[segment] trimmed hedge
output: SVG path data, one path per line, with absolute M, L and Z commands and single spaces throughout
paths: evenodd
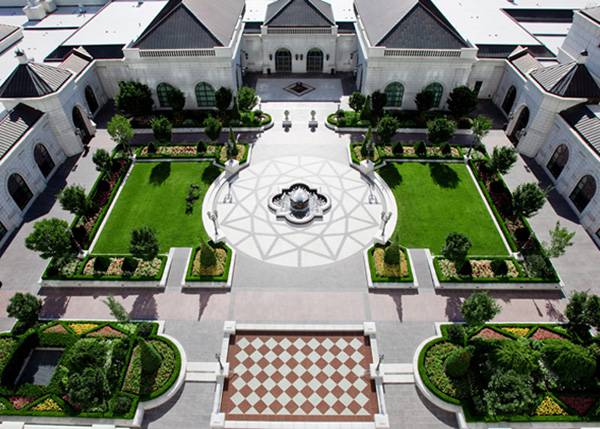
M 226 258 L 223 274 L 218 276 L 209 276 L 205 275 L 201 276 L 192 274 L 193 270 L 193 264 L 197 254 L 200 250 L 200 246 L 194 249 L 191 255 L 188 265 L 186 277 L 186 281 L 197 282 L 226 282 L 228 279 L 230 274 L 232 255 L 232 251 L 230 247 L 221 242 L 216 244 L 211 241 L 207 244 L 215 249 L 219 248 L 225 250 L 227 255 Z
M 375 249 L 380 248 L 384 249 L 387 246 L 379 244 L 377 244 L 367 250 L 368 255 L 368 259 L 371 278 L 373 282 L 395 282 L 400 283 L 407 282 L 411 282 L 414 280 L 412 270 L 408 253 L 406 248 L 400 247 L 401 251 L 404 255 L 406 259 L 407 265 L 407 276 L 401 277 L 397 277 L 379 276 L 376 271 L 374 257 L 374 253 Z

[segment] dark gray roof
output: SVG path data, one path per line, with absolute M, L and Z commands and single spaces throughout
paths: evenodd
M 0 120 L 0 158 L 4 157 L 10 150 L 23 136 L 28 130 L 32 128 L 35 124 L 42 116 L 43 112 L 21 103 L 7 113 L 5 117 Z
M 134 44 L 134 46 L 143 49 L 203 49 L 229 45 L 237 22 L 244 10 L 244 0 L 170 0 L 163 10 L 152 22 Z
M 402 19 L 377 45 L 392 48 L 421 49 L 460 49 L 467 46 L 465 42 L 438 19 L 421 4 L 416 4 Z
M 265 20 L 265 25 L 276 27 L 328 27 L 336 24 L 335 23 L 331 4 L 322 0 L 277 0 L 268 5 Z
M 457 33 L 430 1 L 424 0 L 354 0 L 356 10 L 366 30 L 371 45 L 397 48 L 440 49 L 457 49 L 468 46 L 467 42 Z
M 81 72 L 93 61 L 93 57 L 86 51 L 82 48 L 77 48 L 72 51 L 69 55 L 58 67 L 69 70 L 77 74 Z
M 581 12 L 585 15 L 598 23 L 600 23 L 600 6 L 596 6 L 596 7 L 589 8 L 587 9 L 583 9 Z
M 13 33 L 19 30 L 20 27 L 12 25 L 4 24 L 0 24 L 0 40 L 4 39 Z
M 572 63 L 560 64 L 537 69 L 531 72 L 531 76 L 547 91 L 556 95 L 568 98 L 600 98 L 600 89 L 584 64 L 573 62 Z
M 527 49 L 521 48 L 517 48 L 513 54 L 508 58 L 512 65 L 524 75 L 531 71 L 543 66 L 531 55 Z
M 72 75 L 70 71 L 60 68 L 42 64 L 30 62 L 23 64 L 19 64 L 8 78 L 4 82 L 0 87 L 0 98 L 18 98 L 41 97 L 52 93 L 58 90 Z
M 560 113 L 564 120 L 600 155 L 600 118 L 584 104 L 579 104 Z

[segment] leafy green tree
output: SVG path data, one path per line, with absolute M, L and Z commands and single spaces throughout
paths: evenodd
M 137 116 L 147 115 L 152 113 L 153 106 L 152 93 L 148 86 L 139 82 L 131 81 L 121 81 L 119 84 L 119 91 L 115 98 L 115 104 L 117 111 L 123 114 Z
M 513 370 L 498 370 L 492 376 L 487 387 L 484 391 L 483 397 L 487 412 L 489 416 L 504 415 L 528 415 L 535 405 L 536 396 L 534 394 L 530 378 L 522 375 Z
M 455 118 L 460 118 L 469 114 L 476 108 L 478 101 L 477 94 L 472 90 L 466 86 L 458 86 L 451 91 L 447 103 L 448 109 Z
M 510 170 L 517 160 L 517 155 L 515 149 L 511 147 L 504 146 L 502 147 L 494 147 L 492 154 L 486 162 L 486 166 L 488 170 L 492 173 L 496 173 L 505 174 Z
M 357 113 L 359 113 L 365 104 L 366 96 L 361 93 L 362 92 L 354 91 L 349 98 L 349 105 L 352 110 L 353 110 Z
M 569 341 L 559 340 L 546 340 L 542 349 L 542 355 L 549 368 L 556 374 L 559 379 L 559 383 L 564 389 L 572 390 L 580 388 L 580 384 L 586 384 L 593 379 L 596 369 L 596 358 L 585 348 Z
M 147 226 L 145 226 L 133 230 L 131 234 L 130 247 L 130 253 L 135 257 L 148 261 L 152 260 L 157 257 L 159 250 L 159 243 L 154 230 Z
M 598 330 L 600 331 L 600 297 L 596 295 L 590 295 L 586 303 L 585 314 L 586 312 L 587 322 Z
M 152 345 L 145 341 L 146 340 L 141 339 L 139 344 L 140 346 L 140 355 L 142 371 L 145 374 L 155 374 L 160 367 L 162 360 L 160 355 Z
M 571 294 L 565 310 L 565 315 L 568 320 L 570 325 L 582 331 L 587 330 L 589 321 L 587 309 L 589 296 L 587 292 L 581 291 L 576 291 Z
M 467 337 L 463 325 L 459 324 L 452 324 L 447 327 L 447 336 L 449 341 L 454 344 L 462 347 L 465 345 Z
M 84 188 L 79 185 L 72 185 L 64 188 L 58 195 L 58 199 L 63 209 L 78 216 L 82 216 L 88 213 L 91 205 Z
M 256 96 L 256 92 L 254 88 L 243 86 L 238 90 L 237 97 L 239 103 L 239 107 L 240 111 L 247 112 L 251 111 L 258 103 L 258 97 Z
M 179 89 L 175 87 L 171 87 L 173 88 L 167 93 L 167 100 L 168 104 L 176 114 L 180 114 L 183 110 L 185 105 L 185 96 L 183 92 Z
M 518 338 L 513 341 L 502 341 L 499 346 L 494 352 L 494 360 L 496 365 L 506 370 L 513 370 L 524 375 L 529 375 L 538 368 L 538 352 L 532 349 L 529 345 L 529 341 L 524 338 Z
M 109 386 L 104 369 L 101 367 L 89 367 L 84 369 L 81 373 L 71 373 L 67 382 L 67 389 L 69 401 L 80 406 L 84 410 L 103 404 L 110 394 Z
M 455 132 L 456 128 L 456 123 L 453 121 L 445 117 L 439 117 L 432 120 L 427 123 L 427 128 L 428 138 L 431 143 L 435 144 L 439 144 L 447 142 L 452 138 Z
M 363 121 L 371 121 L 372 117 L 371 101 L 371 97 L 370 96 L 366 96 L 365 101 L 360 112 L 360 120 Z
M 222 114 L 224 114 L 231 104 L 232 100 L 232 93 L 230 89 L 224 87 L 220 87 L 215 93 L 215 97 L 216 107 L 218 111 Z
M 52 259 L 55 266 L 60 267 L 76 256 L 76 252 L 69 224 L 64 220 L 53 218 L 40 220 L 34 224 L 34 229 L 26 239 L 25 244 L 28 249 L 38 252 L 43 259 Z
M 112 168 L 112 159 L 108 151 L 104 149 L 97 149 L 94 153 L 92 158 L 93 162 L 96 166 L 96 170 L 100 172 L 108 174 Z
M 212 267 L 217 264 L 217 260 L 215 252 L 213 248 L 207 244 L 203 242 L 201 246 L 200 253 L 200 262 L 201 266 L 206 267 Z
M 445 372 L 449 377 L 456 378 L 460 378 L 465 376 L 469 368 L 471 362 L 472 354 L 470 350 L 466 348 L 461 347 L 454 350 L 449 354 L 444 363 L 444 368 Z
M 489 132 L 492 126 L 492 120 L 488 117 L 483 115 L 479 115 L 473 119 L 472 124 L 472 129 L 474 140 L 473 145 L 469 147 L 468 156 L 470 158 L 473 146 L 478 147 L 482 145 L 483 139 Z
M 7 313 L 9 317 L 15 318 L 19 321 L 29 325 L 37 322 L 42 306 L 42 300 L 29 293 L 16 292 L 10 299 L 7 309 Z
M 204 131 L 207 136 L 211 141 L 215 142 L 219 137 L 222 130 L 222 125 L 221 121 L 216 118 L 209 116 L 204 121 Z
M 171 121 L 167 118 L 163 116 L 158 117 L 154 118 L 149 122 L 153 131 L 154 137 L 157 141 L 162 142 L 170 143 L 172 136 L 172 125 Z
M 446 238 L 445 245 L 442 251 L 442 255 L 447 259 L 454 262 L 457 271 L 460 271 L 466 261 L 468 252 L 472 246 L 472 244 L 468 237 L 463 234 L 455 232 L 451 232 Z
M 546 199 L 546 193 L 535 183 L 526 183 L 518 186 L 513 193 L 513 207 L 515 214 L 526 217 L 530 217 L 534 215 L 544 206 Z
M 418 111 L 420 115 L 421 115 L 434 107 L 435 95 L 431 90 L 424 89 L 416 95 L 415 99 L 415 103 Z
M 398 121 L 394 118 L 390 116 L 385 116 L 381 119 L 380 119 L 377 125 L 377 134 L 384 145 L 389 144 L 392 138 L 395 134 L 399 126 Z
M 130 321 L 129 313 L 125 309 L 122 304 L 117 301 L 113 296 L 109 296 L 106 300 L 103 301 L 109 309 L 111 314 L 117 321 L 122 323 Z
M 461 312 L 465 321 L 468 325 L 475 326 L 483 324 L 491 320 L 500 312 L 501 308 L 489 294 L 485 291 L 479 291 L 473 293 L 467 298 L 464 301 L 461 307 Z
M 554 228 L 550 230 L 550 242 L 548 243 L 544 242 L 543 247 L 547 256 L 551 258 L 557 258 L 565 254 L 567 248 L 573 245 L 573 239 L 575 235 L 575 231 L 571 232 L 568 229 L 561 226 L 558 220 Z
M 127 153 L 131 154 L 130 142 L 134 136 L 134 132 L 129 119 L 121 115 L 117 114 L 111 118 L 107 125 L 107 131 L 111 138 L 118 146 L 122 150 Z
M 382 117 L 384 113 L 384 109 L 387 103 L 387 98 L 386 94 L 379 91 L 374 91 L 371 96 L 372 102 L 372 106 L 373 114 L 374 118 L 378 119 Z

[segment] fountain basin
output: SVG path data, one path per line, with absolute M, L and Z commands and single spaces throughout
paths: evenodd
M 318 192 L 317 188 L 311 188 L 307 185 L 303 183 L 295 183 L 269 198 L 268 203 L 269 208 L 276 214 L 277 218 L 284 218 L 289 222 L 295 224 L 305 224 L 309 223 L 316 218 L 322 218 L 325 212 L 331 208 L 331 200 L 326 196 Z

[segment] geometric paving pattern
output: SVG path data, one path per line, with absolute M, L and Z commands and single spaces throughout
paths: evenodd
M 231 246 L 245 254 L 268 263 L 293 267 L 308 267 L 328 264 L 344 259 L 365 249 L 380 231 L 382 204 L 378 190 L 374 191 L 378 203 L 369 203 L 371 189 L 359 172 L 347 165 L 322 158 L 302 156 L 286 156 L 254 164 L 241 171 L 232 186 L 233 203 L 223 204 L 228 187 L 223 187 L 217 197 L 220 227 Z M 310 224 L 298 226 L 278 218 L 268 207 L 269 197 L 280 192 L 283 187 L 301 181 L 330 198 L 332 207 L 322 218 L 313 220 Z M 394 229 L 390 223 L 388 230 Z
M 230 373 L 223 392 L 222 411 L 228 420 L 363 421 L 373 421 L 373 415 L 377 413 L 377 399 L 373 384 L 369 376 L 369 366 L 372 361 L 369 339 L 360 333 L 313 333 L 288 334 L 276 333 L 243 333 L 238 333 L 231 337 L 228 353 Z

